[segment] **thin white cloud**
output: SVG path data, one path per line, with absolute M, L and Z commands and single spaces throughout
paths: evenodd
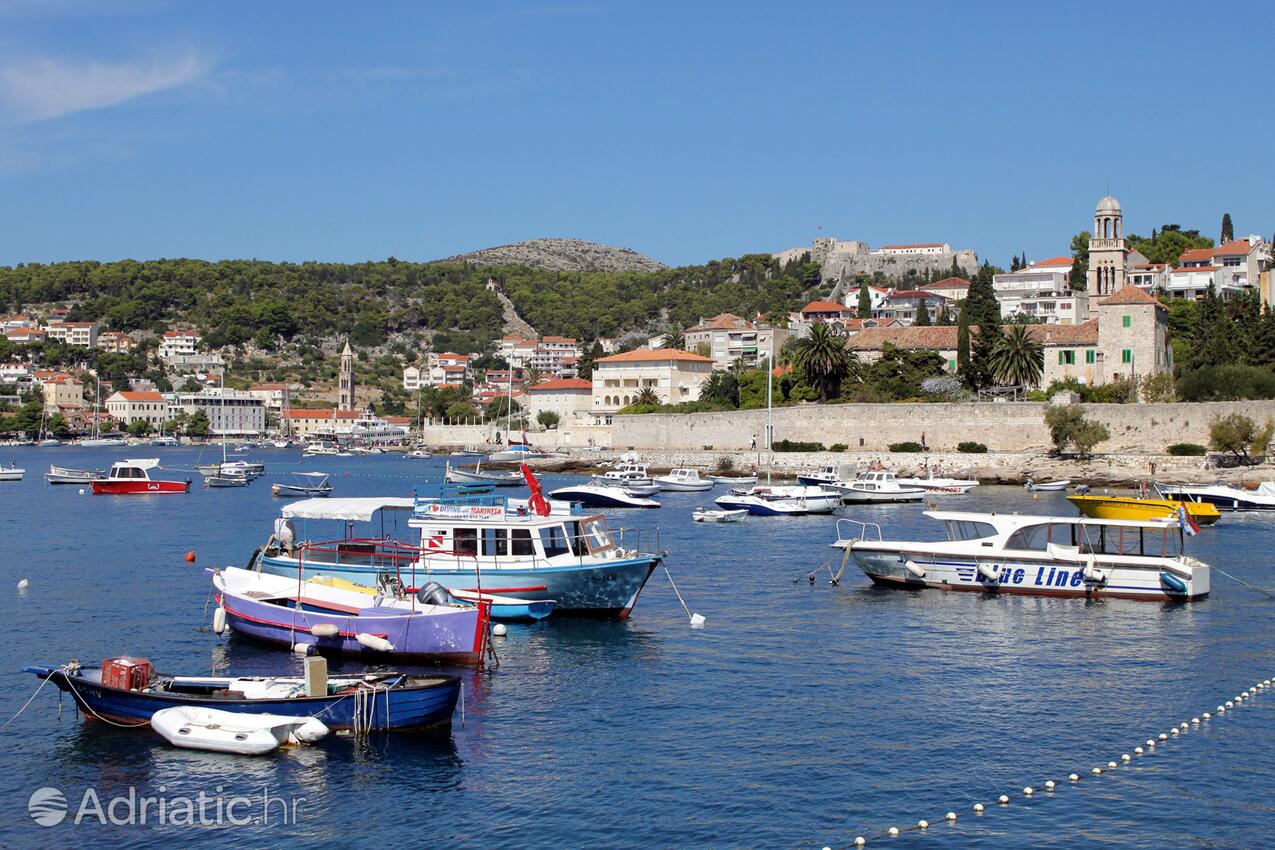
M 192 50 L 178 56 L 131 62 L 111 63 L 88 60 L 45 57 L 14 60 L 0 65 L 0 114 L 10 123 L 32 123 L 78 112 L 114 106 L 141 96 L 177 88 L 198 80 L 209 72 L 210 63 Z

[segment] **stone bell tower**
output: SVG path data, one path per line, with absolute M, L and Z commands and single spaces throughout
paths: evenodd
M 339 378 L 338 410 L 347 411 L 355 410 L 354 373 L 354 355 L 347 339 L 341 355 Z
M 1094 226 L 1089 245 L 1087 288 L 1090 296 L 1106 296 L 1117 292 L 1125 285 L 1128 253 L 1123 230 L 1123 214 L 1119 202 L 1109 194 L 1099 201 L 1094 215 Z

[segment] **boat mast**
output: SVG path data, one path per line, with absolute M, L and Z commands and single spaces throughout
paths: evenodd
M 507 383 L 508 387 L 507 410 L 506 439 L 508 445 L 512 445 L 511 431 L 512 413 L 512 381 L 513 357 L 511 356 L 507 363 Z
M 764 443 L 767 453 L 767 485 L 771 484 L 771 466 L 773 466 L 773 404 L 772 389 L 774 365 L 773 361 L 774 355 L 774 336 L 772 332 L 767 359 L 767 414 Z

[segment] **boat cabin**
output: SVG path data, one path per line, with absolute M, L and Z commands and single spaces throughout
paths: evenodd
M 865 491 L 898 490 L 899 486 L 895 475 L 888 471 L 874 471 L 860 474 L 850 485 L 857 489 Z
M 971 541 L 994 551 L 1004 550 L 1154 557 L 1176 557 L 1183 554 L 1183 533 L 1177 520 L 1109 520 L 1084 517 L 1060 517 L 941 512 L 926 512 L 926 515 L 944 522 L 949 542 Z
M 126 459 L 116 462 L 111 466 L 108 476 L 108 480 L 150 480 L 148 470 L 158 467 L 160 459 Z

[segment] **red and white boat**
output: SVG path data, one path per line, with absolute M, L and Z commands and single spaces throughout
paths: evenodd
M 94 494 L 137 494 L 160 493 L 184 493 L 189 491 L 191 480 L 179 481 L 164 481 L 151 479 L 148 471 L 159 466 L 159 459 L 124 459 L 113 464 L 106 479 L 91 481 Z

